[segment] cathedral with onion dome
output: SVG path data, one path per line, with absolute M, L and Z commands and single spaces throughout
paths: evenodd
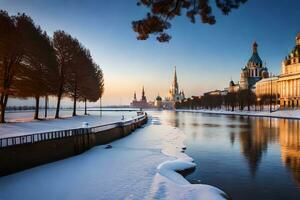
M 269 75 L 268 70 L 264 65 L 263 67 L 263 63 L 258 53 L 258 46 L 256 42 L 254 42 L 253 45 L 252 55 L 248 61 L 245 67 L 242 69 L 240 77 L 240 89 L 255 89 L 255 84 L 263 78 L 267 78 Z
M 258 46 L 256 42 L 253 43 L 252 55 L 244 68 L 242 68 L 239 82 L 230 81 L 229 87 L 224 89 L 223 91 L 219 90 L 208 92 L 205 94 L 216 94 L 220 95 L 229 93 L 238 92 L 239 90 L 250 89 L 255 92 L 258 103 L 262 99 L 267 97 L 273 100 L 275 105 L 280 105 L 280 108 L 300 108 L 300 33 L 298 33 L 295 39 L 295 45 L 292 49 L 290 53 L 283 59 L 281 66 L 281 73 L 278 75 L 269 75 L 268 69 L 263 63 L 258 53 Z
M 264 66 L 262 61 L 258 53 L 258 44 L 254 41 L 252 48 L 252 54 L 245 67 L 242 68 L 240 76 L 240 80 L 239 83 L 234 83 L 231 79 L 228 90 L 228 92 L 248 89 L 255 90 L 255 84 L 263 78 L 268 78 L 269 76 L 268 70 L 266 66 Z

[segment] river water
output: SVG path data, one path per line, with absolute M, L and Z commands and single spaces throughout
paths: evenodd
M 193 158 L 197 166 L 194 172 L 185 177 L 192 183 L 198 182 L 215 186 L 227 193 L 232 199 L 247 200 L 300 200 L 300 121 L 296 120 L 236 116 L 209 114 L 194 113 L 174 112 L 162 111 L 164 112 L 150 112 L 152 116 L 160 118 L 162 123 L 167 124 L 171 126 L 180 128 L 186 136 L 185 145 L 187 146 L 186 153 Z

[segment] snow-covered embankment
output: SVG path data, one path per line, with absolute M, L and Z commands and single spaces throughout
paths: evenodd
M 200 184 L 190 184 L 183 176 L 176 172 L 195 167 L 193 160 L 182 151 L 184 147 L 183 141 L 185 136 L 180 130 L 165 123 L 161 123 L 161 118 L 149 118 L 149 124 L 126 137 L 111 143 L 111 148 L 105 148 L 105 145 L 97 146 L 86 152 L 77 156 L 44 165 L 0 178 L 0 199 L 11 200 L 29 200 L 33 199 L 54 200 L 58 199 L 71 200 L 94 199 L 103 199 L 107 200 L 114 199 L 173 199 L 171 200 L 184 199 L 217 200 L 225 198 L 225 194 L 218 189 L 212 186 Z

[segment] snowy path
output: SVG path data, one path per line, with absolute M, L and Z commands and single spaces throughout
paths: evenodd
M 247 110 L 241 111 L 237 110 L 233 111 L 222 110 L 218 109 L 212 110 L 204 110 L 206 109 L 195 110 L 177 109 L 177 111 L 184 112 L 192 112 L 205 113 L 218 114 L 237 115 L 255 116 L 268 117 L 282 118 L 293 119 L 300 119 L 300 111 L 299 109 L 291 110 L 278 110 L 274 112 L 270 113 L 269 111 L 245 111 Z
M 80 128 L 83 122 L 88 122 L 92 126 L 107 124 L 121 121 L 122 113 L 117 113 L 120 114 L 116 116 L 106 115 L 105 114 L 101 117 L 96 115 L 82 116 L 71 117 L 59 119 L 53 119 L 37 121 L 37 120 L 26 122 L 12 122 L 4 124 L 0 124 L 0 138 L 12 137 L 16 136 L 25 135 L 36 133 L 54 131 L 68 129 L 76 128 Z M 128 115 L 127 118 L 131 118 Z
M 105 149 L 104 146 L 98 146 L 80 155 L 56 162 L 34 168 L 8 176 L 0 178 L 0 200 L 36 200 L 41 199 L 46 200 L 63 199 L 67 200 L 96 199 L 116 200 L 121 199 L 197 199 L 210 200 L 223 199 L 223 192 L 211 186 L 198 184 L 192 185 L 173 170 L 181 170 L 193 167 L 195 166 L 191 158 L 181 152 L 183 145 L 184 135 L 179 129 L 166 125 L 161 124 L 159 118 L 150 119 L 150 121 L 145 127 L 137 130 L 127 137 L 111 143 L 112 149 Z

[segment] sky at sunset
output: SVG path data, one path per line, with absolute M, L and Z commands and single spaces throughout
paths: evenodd
M 216 14 L 217 23 L 212 26 L 199 23 L 191 24 L 184 15 L 172 22 L 172 28 L 168 31 L 172 36 L 172 40 L 168 43 L 162 44 L 153 39 L 142 41 L 136 40 L 136 35 L 131 28 L 131 21 L 139 19 L 146 15 L 146 10 L 136 5 L 136 0 L 63 0 L 0 0 L 0 9 L 6 10 L 12 15 L 20 12 L 24 12 L 32 17 L 36 24 L 40 25 L 51 37 L 55 30 L 62 29 L 74 36 L 90 50 L 93 57 L 103 70 L 105 81 L 105 92 L 103 100 L 105 105 L 129 104 L 135 90 L 140 99 L 141 88 L 144 84 L 148 100 L 153 100 L 158 93 L 164 97 L 171 83 L 174 68 L 176 64 L 180 89 L 185 91 L 186 96 L 199 95 L 206 91 L 217 89 L 222 89 L 227 86 L 231 78 L 238 81 L 240 70 L 251 56 L 251 47 L 254 40 L 258 43 L 260 56 L 272 73 L 279 74 L 282 60 L 294 46 L 296 33 L 300 32 L 300 0 L 249 0 L 237 10 L 233 10 L 229 16 L 222 16 L 218 10 L 213 10 Z M 284 14 L 288 11 L 288 15 Z

